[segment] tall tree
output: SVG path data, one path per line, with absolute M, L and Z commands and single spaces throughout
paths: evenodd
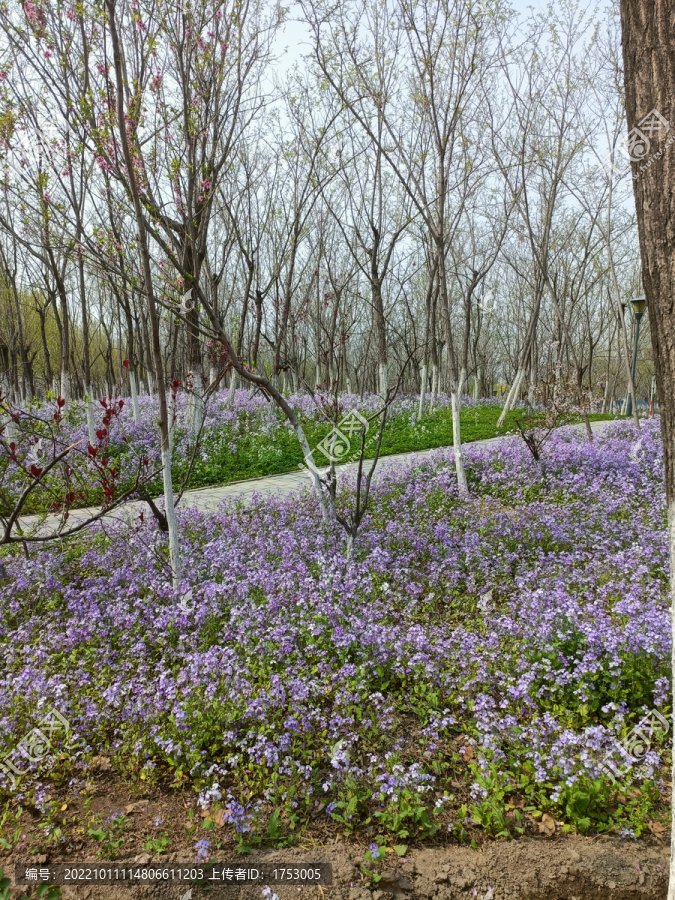
M 642 278 L 649 315 L 663 438 L 669 533 L 673 643 L 673 670 L 675 674 L 675 145 L 675 10 L 671 0 L 621 0 L 622 39 L 628 132 L 627 148 L 630 153 L 642 264 Z M 675 900 L 675 826 L 671 831 L 671 861 L 668 900 Z M 672 801 L 675 810 L 675 753 L 673 753 Z

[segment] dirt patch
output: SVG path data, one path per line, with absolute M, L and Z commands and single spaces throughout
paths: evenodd
M 263 861 L 302 867 L 325 861 L 333 866 L 332 886 L 272 886 L 272 892 L 281 900 L 418 900 L 625 900 L 629 898 L 666 899 L 669 859 L 669 833 L 660 825 L 639 840 L 610 835 L 588 837 L 531 833 L 518 840 L 494 842 L 478 829 L 470 833 L 478 849 L 450 843 L 411 847 L 402 859 L 390 848 L 382 861 L 365 865 L 382 877 L 377 883 L 371 883 L 362 868 L 373 828 L 344 839 L 337 823 L 319 814 L 306 833 L 297 837 L 295 848 L 253 850 L 245 855 L 237 855 L 235 842 L 219 824 L 207 830 L 192 787 L 157 784 L 144 789 L 124 784 L 110 769 L 106 760 L 98 763 L 95 776 L 68 789 L 54 789 L 50 799 L 57 814 L 50 821 L 64 833 L 53 844 L 43 831 L 44 819 L 36 809 L 27 806 L 16 823 L 14 848 L 0 852 L 0 866 L 13 883 L 12 899 L 35 897 L 35 888 L 16 887 L 13 880 L 15 863 L 41 865 L 63 862 L 101 866 L 196 866 L 198 840 L 209 841 L 210 860 L 239 861 L 251 867 Z M 190 888 L 176 883 L 165 885 L 63 887 L 64 900 L 180 900 Z M 191 900 L 229 898 L 263 900 L 263 885 L 235 887 L 211 882 L 204 886 L 193 886 Z M 109 840 L 121 839 L 112 859 L 106 852 L 110 847 L 96 829 L 105 829 Z M 164 838 L 165 848 L 154 846 Z
M 422 898 L 441 900 L 593 900 L 662 899 L 667 895 L 668 849 L 645 841 L 623 841 L 617 838 L 586 838 L 575 837 L 555 840 L 525 840 L 490 844 L 477 851 L 468 848 L 452 847 L 412 851 L 403 859 L 389 856 L 380 868 L 381 881 L 370 885 L 360 867 L 364 850 L 341 840 L 330 846 L 268 852 L 251 852 L 246 858 L 247 866 L 264 861 L 294 865 L 328 862 L 333 866 L 333 886 L 276 886 L 271 889 L 282 900 L 318 898 L 336 900 L 404 900 Z M 178 900 L 189 888 L 174 885 L 63 887 L 63 900 Z M 234 898 L 263 900 L 263 885 L 241 887 L 214 885 L 210 887 L 192 887 L 192 898 Z M 183 851 L 154 857 L 147 854 L 116 862 L 130 864 L 195 865 L 195 853 Z M 13 854 L 2 861 L 6 875 L 13 877 L 14 862 L 19 860 Z M 12 897 L 30 896 L 24 889 L 15 888 Z M 217 858 L 232 859 L 236 854 L 219 854 Z

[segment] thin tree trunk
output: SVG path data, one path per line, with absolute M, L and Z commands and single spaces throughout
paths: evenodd
M 130 367 L 129 376 L 133 415 L 135 424 L 140 424 L 140 412 L 138 402 L 138 392 L 135 372 Z
M 135 166 L 131 151 L 124 107 L 124 87 L 122 57 L 122 50 L 117 29 L 115 0 L 106 0 L 109 27 L 114 57 L 116 84 L 117 123 L 137 225 L 145 289 L 150 319 L 153 359 L 158 390 L 162 470 L 166 518 L 168 530 L 173 589 L 177 591 L 181 588 L 181 557 L 177 521 L 174 504 L 168 419 L 159 326 L 145 222 L 136 176 Z
M 528 326 L 519 365 L 515 379 L 507 396 L 504 406 L 497 423 L 497 427 L 502 427 L 510 410 L 518 399 L 526 371 L 525 367 L 535 338 L 543 290 L 543 280 L 540 276 L 536 293 L 534 306 Z

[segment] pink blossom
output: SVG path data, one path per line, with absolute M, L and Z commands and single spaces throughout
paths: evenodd
M 26 0 L 24 7 L 24 11 L 29 21 L 35 26 L 42 25 L 43 23 L 43 16 L 41 10 L 30 0 Z

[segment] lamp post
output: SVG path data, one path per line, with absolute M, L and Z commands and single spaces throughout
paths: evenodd
M 633 384 L 635 386 L 636 367 L 639 337 L 641 319 L 644 313 L 647 300 L 643 297 L 639 297 L 632 300 L 631 301 L 636 322 L 634 349 L 631 372 Z M 630 417 L 632 413 L 632 397 L 629 389 L 627 401 L 626 415 Z

